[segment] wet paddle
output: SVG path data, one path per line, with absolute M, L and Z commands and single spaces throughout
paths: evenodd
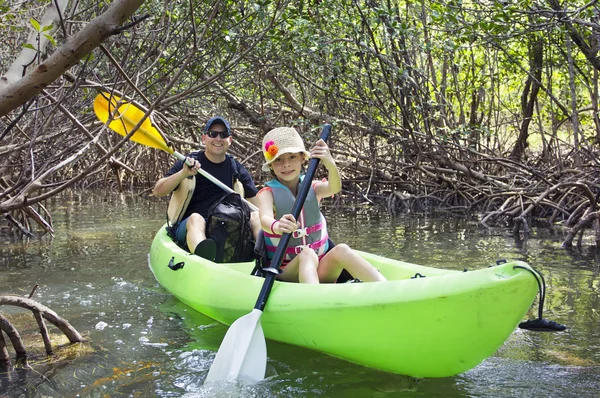
M 204 383 L 217 381 L 238 380 L 253 384 L 264 379 L 266 370 L 267 355 L 265 337 L 261 326 L 260 319 L 268 299 L 278 271 L 284 257 L 292 234 L 284 233 L 281 238 L 275 252 L 270 267 L 275 270 L 268 272 L 253 310 L 248 314 L 236 320 L 227 331 L 206 378 Z M 308 193 L 314 176 L 319 163 L 319 159 L 311 159 L 305 176 L 295 200 L 291 214 L 298 219 Z M 331 125 L 325 124 L 320 139 L 327 140 L 331 131 Z
M 99 120 L 105 123 L 108 121 L 110 116 L 114 114 L 114 119 L 110 122 L 109 127 L 112 130 L 123 136 L 128 135 L 144 116 L 146 112 L 132 104 L 127 102 L 122 102 L 119 106 L 120 98 L 114 95 L 111 97 L 109 93 L 100 93 L 94 100 L 93 108 Z M 162 150 L 170 154 L 183 162 L 186 160 L 185 156 L 169 147 L 166 143 L 157 129 L 153 126 L 150 118 L 148 116 L 129 140 L 150 147 Z M 233 190 L 201 168 L 197 171 L 206 178 L 227 192 L 232 193 Z M 258 211 L 258 208 L 249 202 L 242 198 L 252 210 Z M 118 110 L 114 113 L 118 105 Z

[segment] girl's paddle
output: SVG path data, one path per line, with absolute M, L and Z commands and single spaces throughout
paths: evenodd
M 250 383 L 255 383 L 264 379 L 265 375 L 267 358 L 265 338 L 261 327 L 260 318 L 264 309 L 286 250 L 292 235 L 287 233 L 282 235 L 270 266 L 275 270 L 267 274 L 254 308 L 251 313 L 238 319 L 231 325 L 224 338 L 206 378 L 204 383 L 222 380 L 240 380 Z M 292 209 L 292 214 L 297 220 L 308 194 L 316 170 L 320 159 L 311 159 L 308 169 L 300 188 Z M 331 125 L 325 124 L 320 139 L 327 140 L 331 131 Z
M 100 93 L 95 99 L 93 104 L 94 110 L 99 120 L 105 123 L 108 121 L 110 116 L 114 113 L 114 119 L 109 123 L 109 128 L 123 136 L 129 134 L 132 130 L 144 116 L 146 112 L 142 110 L 130 103 L 124 102 L 119 106 L 120 97 L 112 96 L 108 93 Z M 138 129 L 131 137 L 131 141 L 162 150 L 185 162 L 185 156 L 169 147 L 166 143 L 157 129 L 153 126 L 149 117 L 147 117 Z M 197 171 L 206 178 L 227 192 L 232 193 L 233 190 L 201 168 Z M 258 211 L 258 208 L 249 202 L 242 198 L 252 210 Z

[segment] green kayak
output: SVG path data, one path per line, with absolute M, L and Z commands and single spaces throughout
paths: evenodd
M 536 279 L 527 269 L 526 263 L 516 261 L 478 270 L 466 272 L 433 268 L 402 262 L 363 252 L 357 252 L 386 275 L 388 282 L 328 284 L 312 285 L 276 281 L 261 319 L 262 327 L 266 338 L 319 351 L 379 370 L 422 378 L 450 377 L 472 369 L 496 351 L 515 329 L 530 307 L 538 291 Z M 149 265 L 157 281 L 167 290 L 190 307 L 229 326 L 237 319 L 251 312 L 265 279 L 251 275 L 254 263 L 217 264 L 186 252 L 172 242 L 163 226 L 156 235 L 149 254 Z

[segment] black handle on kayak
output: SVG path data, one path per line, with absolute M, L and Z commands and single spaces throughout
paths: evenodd
M 311 159 L 306 173 L 293 206 L 291 214 L 293 215 L 294 219 L 298 219 L 311 185 L 312 180 L 321 159 Z M 262 311 L 265 306 L 276 276 L 274 272 L 268 272 L 260 293 L 254 308 Z M 271 264 L 271 268 L 278 270 L 282 262 L 292 234 L 290 233 L 284 233 L 281 238 L 275 252 Z M 331 124 L 325 124 L 321 134 L 320 139 L 327 141 L 331 132 Z

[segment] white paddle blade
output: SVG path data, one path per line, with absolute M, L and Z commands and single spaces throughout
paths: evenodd
M 250 384 L 256 383 L 264 379 L 266 370 L 267 353 L 264 335 L 260 322 L 262 311 L 254 308 L 251 313 L 236 320 L 230 327 L 225 336 L 206 377 L 205 382 L 240 380 Z

